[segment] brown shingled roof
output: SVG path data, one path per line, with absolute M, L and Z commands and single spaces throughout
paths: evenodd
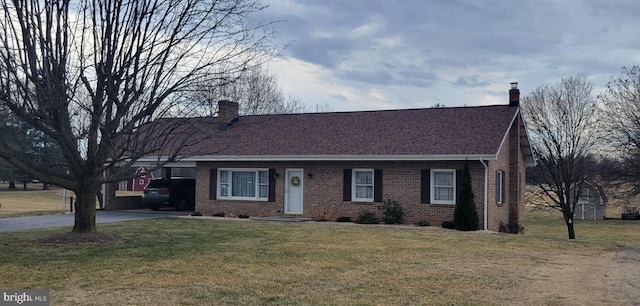
M 376 111 L 319 113 L 249 116 L 241 116 L 224 131 L 217 131 L 218 120 L 211 117 L 210 126 L 202 126 L 200 132 L 215 131 L 213 137 L 199 145 L 198 155 L 209 156 L 398 156 L 496 155 L 499 148 L 518 110 L 518 107 L 500 106 L 413 109 Z

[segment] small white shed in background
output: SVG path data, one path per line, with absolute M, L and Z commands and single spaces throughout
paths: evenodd
M 607 198 L 602 187 L 592 182 L 585 181 L 582 192 L 574 212 L 574 220 L 603 220 L 606 216 L 606 212 Z

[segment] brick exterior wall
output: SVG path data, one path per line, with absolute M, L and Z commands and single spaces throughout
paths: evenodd
M 285 170 L 292 168 L 304 170 L 303 181 L 304 190 L 303 199 L 303 214 L 298 216 L 335 221 L 339 217 L 349 217 L 354 218 L 363 211 L 371 211 L 381 217 L 382 213 L 377 208 L 381 203 L 374 203 L 343 201 L 343 169 L 381 169 L 383 173 L 382 200 L 390 199 L 399 201 L 405 212 L 405 224 L 424 220 L 437 227 L 444 221 L 452 221 L 455 205 L 441 204 L 421 204 L 421 170 L 430 169 L 462 169 L 464 162 L 397 162 L 199 162 L 197 166 L 196 189 L 196 211 L 208 214 L 223 212 L 228 215 L 247 214 L 251 217 L 284 215 L 285 195 Z M 210 200 L 210 170 L 220 168 L 275 168 L 277 174 L 275 190 L 276 190 L 275 202 L 230 200 Z M 479 161 L 469 161 L 476 206 L 481 225 L 483 221 L 484 177 L 484 167 Z
M 494 231 L 498 231 L 500 222 L 507 224 L 509 216 L 509 207 L 510 199 L 508 195 L 508 189 L 510 178 L 508 171 L 509 169 L 508 150 L 502 150 L 499 152 L 497 160 L 488 162 L 488 204 L 487 202 L 488 210 L 488 229 Z M 497 203 L 496 198 L 496 171 L 502 171 L 504 176 L 503 179 L 503 203 Z M 503 148 L 508 148 L 509 144 L 509 139 L 506 139 L 506 143 L 503 144 Z
M 514 222 L 524 227 L 525 204 L 524 195 L 525 173 L 525 165 L 524 156 L 520 147 L 519 139 L 520 135 L 520 115 L 518 115 L 512 126 L 498 155 L 497 160 L 488 162 L 488 229 L 494 231 L 498 231 L 500 223 L 506 224 Z M 503 171 L 504 175 L 503 190 L 503 203 L 499 205 L 496 201 L 496 171 Z

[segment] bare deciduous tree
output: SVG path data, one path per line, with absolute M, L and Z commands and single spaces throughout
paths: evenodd
M 560 210 L 564 217 L 568 232 L 569 239 L 575 239 L 573 216 L 589 166 L 589 156 L 593 154 L 598 138 L 597 120 L 598 110 L 597 102 L 592 93 L 594 85 L 583 76 L 564 78 L 557 84 L 553 86 L 540 86 L 522 98 L 522 110 L 528 124 L 530 135 L 535 156 L 539 165 L 536 169 L 536 185 L 541 189 L 543 194 L 542 198 L 548 206 Z
M 619 167 L 616 167 L 615 172 L 624 182 L 630 183 L 629 196 L 640 194 L 640 66 L 636 66 L 629 68 L 623 66 L 621 74 L 617 77 L 612 79 L 607 85 L 607 91 L 600 97 L 606 118 L 603 122 L 606 126 L 607 138 L 609 146 L 614 151 L 609 153 L 613 156 L 620 159 Z
M 200 90 L 196 91 L 192 94 L 192 101 L 201 109 L 200 113 L 210 116 L 214 116 L 217 111 L 217 101 L 224 100 L 229 100 L 239 103 L 239 112 L 243 115 L 254 115 L 275 114 L 298 113 L 307 111 L 307 106 L 297 98 L 284 95 L 275 75 L 271 74 L 261 66 L 257 66 L 249 69 L 240 76 L 234 76 L 230 75 L 216 80 L 216 83 L 204 84 L 200 85 Z
M 76 0 L 48 1 L 32 0 L 12 1 L 2 0 L 0 18 L 0 106 L 5 107 L 17 118 L 53 139 L 64 157 L 66 171 L 37 167 L 7 138 L 0 137 L 0 156 L 19 169 L 40 180 L 72 190 L 77 195 L 74 233 L 95 232 L 95 208 L 96 194 L 101 184 L 119 181 L 131 175 L 123 171 L 144 155 L 164 156 L 158 165 L 184 157 L 183 148 L 201 141 L 201 136 L 182 137 L 197 130 L 197 121 L 179 119 L 165 120 L 160 118 L 194 116 L 192 107 L 184 107 L 186 94 L 204 82 L 213 83 L 222 76 L 237 75 L 251 67 L 260 64 L 275 54 L 268 24 L 257 22 L 251 18 L 252 14 L 265 8 L 258 0 L 150 0 L 128 1 Z

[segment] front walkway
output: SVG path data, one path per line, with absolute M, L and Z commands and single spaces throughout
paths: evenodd
M 251 218 L 251 220 L 258 221 L 265 221 L 284 222 L 305 222 L 313 220 L 310 218 L 295 217 L 289 216 L 271 216 L 269 217 L 259 217 Z

